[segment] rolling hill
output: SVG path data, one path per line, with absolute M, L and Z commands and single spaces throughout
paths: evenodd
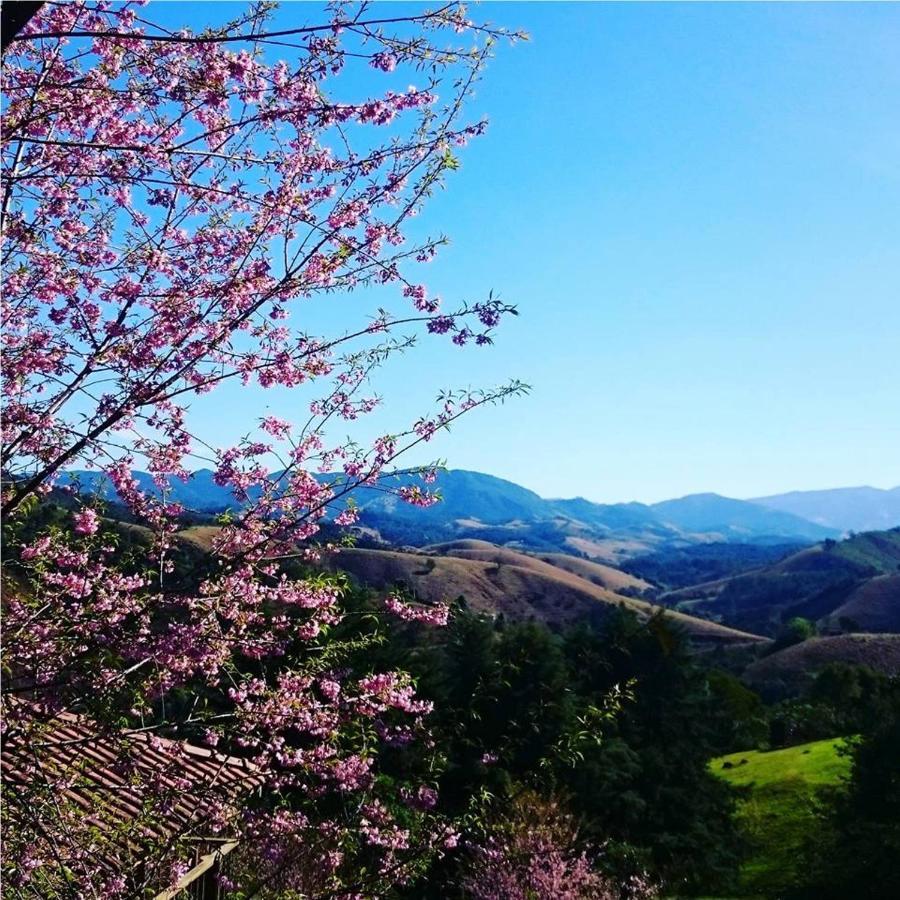
M 539 555 L 539 558 L 555 567 L 563 569 L 610 590 L 621 592 L 625 591 L 643 593 L 652 590 L 652 585 L 643 579 L 631 574 L 604 564 L 560 553 Z
M 676 608 L 709 616 L 737 627 L 763 634 L 774 634 L 787 619 L 798 615 L 818 622 L 821 629 L 871 632 L 900 631 L 900 528 L 888 531 L 863 533 L 840 542 L 830 541 L 798 551 L 773 564 L 734 576 L 706 582 L 663 594 L 659 600 Z
M 327 570 L 348 573 L 358 584 L 378 590 L 402 589 L 429 603 L 446 602 L 462 597 L 473 610 L 518 620 L 535 619 L 555 627 L 583 621 L 598 623 L 621 606 L 646 620 L 660 608 L 636 596 L 650 587 L 647 582 L 614 568 L 561 554 L 534 556 L 478 540 L 467 539 L 437 545 L 421 550 L 383 548 L 344 547 L 324 557 L 323 564 Z M 670 622 L 685 630 L 694 642 L 706 646 L 757 644 L 767 641 L 762 637 L 675 611 L 665 611 Z M 218 530 L 217 526 L 191 526 L 177 533 L 181 541 L 208 552 Z
M 405 588 L 427 603 L 464 597 L 469 606 L 478 611 L 520 620 L 533 618 L 552 625 L 565 625 L 580 621 L 600 621 L 620 606 L 629 609 L 645 620 L 656 610 L 649 602 L 619 594 L 599 584 L 603 580 L 637 586 L 625 573 L 614 574 L 605 567 L 584 570 L 594 581 L 540 558 L 477 542 L 465 541 L 437 547 L 425 552 L 354 548 L 343 549 L 327 559 L 329 568 L 347 572 L 360 583 L 376 589 Z M 763 641 L 760 637 L 676 612 L 670 612 L 671 621 L 681 627 L 697 642 L 716 644 L 752 643 Z
M 900 575 L 883 575 L 872 577 L 851 592 L 845 601 L 829 614 L 828 618 L 834 623 L 848 622 L 854 630 L 873 632 L 886 631 L 900 631 Z
M 778 682 L 792 692 L 797 692 L 810 682 L 816 673 L 830 663 L 840 662 L 857 665 L 864 665 L 888 675 L 900 675 L 900 634 L 845 634 L 836 636 L 815 637 L 785 648 L 763 657 L 750 664 L 744 672 L 744 679 L 750 684 L 757 687 Z
M 539 561 L 568 572 L 609 590 L 616 592 L 625 590 L 639 594 L 652 589 L 651 585 L 643 580 L 611 566 L 560 553 L 550 554 L 527 555 L 483 541 L 469 539 L 439 544 L 424 549 L 442 555 L 514 565 L 529 564 Z

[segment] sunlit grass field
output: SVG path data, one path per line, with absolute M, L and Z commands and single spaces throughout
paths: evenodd
M 715 759 L 710 764 L 713 772 L 744 792 L 737 809 L 738 823 L 747 842 L 747 859 L 740 873 L 739 894 L 744 897 L 777 898 L 782 890 L 796 880 L 802 862 L 799 851 L 810 830 L 819 826 L 815 813 L 816 793 L 824 787 L 838 785 L 849 770 L 849 758 L 839 752 L 843 740 L 824 740 L 773 751 L 750 751 L 735 753 Z

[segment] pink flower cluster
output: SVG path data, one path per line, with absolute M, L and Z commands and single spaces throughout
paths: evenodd
M 414 606 L 406 603 L 394 595 L 388 595 L 383 602 L 386 609 L 401 620 L 411 622 L 413 621 L 438 626 L 445 626 L 449 618 L 449 606 L 445 604 L 438 604 L 429 607 L 423 606 Z
M 96 533 L 99 527 L 99 517 L 95 510 L 87 508 L 74 515 L 74 530 L 76 534 L 89 535 Z
M 556 803 L 527 793 L 515 801 L 512 811 L 505 819 L 495 823 L 486 840 L 473 848 L 468 876 L 463 885 L 473 900 L 530 900 L 534 898 L 552 898 L 562 900 L 652 900 L 658 893 L 647 878 L 633 877 L 622 883 L 599 872 L 593 865 L 587 852 L 577 849 L 578 836 L 571 819 Z

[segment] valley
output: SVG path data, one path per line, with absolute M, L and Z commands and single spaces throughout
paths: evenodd
M 783 623 L 794 617 L 810 619 L 823 633 L 900 631 L 900 528 L 887 531 L 858 534 L 839 542 L 829 540 L 789 554 L 777 561 L 726 577 L 661 593 L 660 601 L 675 608 L 774 636 Z

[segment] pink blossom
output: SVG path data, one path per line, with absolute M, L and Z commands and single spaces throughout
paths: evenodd
M 414 621 L 439 626 L 445 626 L 449 618 L 449 606 L 445 604 L 439 604 L 429 607 L 409 605 L 394 595 L 390 595 L 384 599 L 384 607 L 399 618 L 405 621 Z
M 263 430 L 275 437 L 284 438 L 289 434 L 291 427 L 290 423 L 286 421 L 273 416 L 269 416 L 262 419 L 261 426 Z
M 336 525 L 343 526 L 348 526 L 357 522 L 359 518 L 359 510 L 354 507 L 348 507 L 335 517 L 334 521 Z
M 370 62 L 373 68 L 376 68 L 386 72 L 393 72 L 397 65 L 397 59 L 395 55 L 386 51 L 382 51 L 373 55 Z
M 397 493 L 404 501 L 412 505 L 425 508 L 429 507 L 438 502 L 440 498 L 435 494 L 424 490 L 417 485 L 412 486 L 405 486 L 398 489 Z M 423 435 L 427 440 L 433 432 L 434 429 L 423 428 Z
M 23 545 L 20 554 L 21 559 L 29 561 L 43 556 L 51 545 L 51 538 L 48 536 L 43 536 L 29 545 Z
M 74 529 L 76 533 L 86 535 L 91 535 L 97 532 L 99 525 L 99 518 L 95 510 L 90 508 L 86 508 L 74 515 L 75 528 Z

